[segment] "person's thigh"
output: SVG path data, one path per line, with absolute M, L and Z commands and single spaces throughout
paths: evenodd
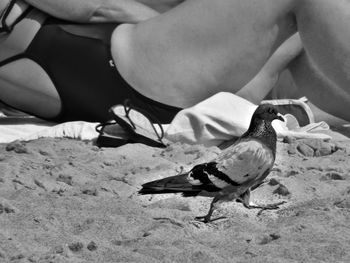
M 21 58 L 11 62 L 0 67 L 0 100 L 5 103 L 19 110 L 45 118 L 51 118 L 55 117 L 60 113 L 61 107 L 61 101 L 57 91 L 49 76 L 47 74 L 39 65 L 26 58 Z
M 350 0 L 344 0 L 330 1 L 328 0 L 301 0 L 296 10 L 296 16 L 300 33 L 306 52 L 319 70 L 340 87 L 343 88 L 348 87 L 350 82 L 350 21 Z M 346 89 L 350 94 L 350 89 Z
M 350 102 L 350 40 L 350 1 L 346 0 L 328 1 L 330 0 L 300 0 L 295 10 L 298 26 L 305 52 L 291 67 L 294 79 L 301 92 L 307 95 L 313 103 L 322 109 L 328 112 L 344 119 L 350 120 L 350 113 L 346 110 Z
M 350 93 L 345 89 L 343 89 L 333 81 L 327 77 L 327 75 L 320 71 L 307 53 L 305 52 L 295 60 L 289 67 L 293 77 L 293 79 L 299 91 L 299 94 L 306 96 L 311 100 L 311 102 L 324 111 L 325 111 L 340 118 L 350 120 L 350 115 L 347 109 L 350 102 Z
M 222 0 L 218 1 L 204 0 L 188 0 L 168 12 L 134 26 L 129 25 L 118 27 L 112 37 L 112 54 L 120 73 L 132 87 L 144 95 L 160 102 L 179 107 L 188 107 L 220 91 L 236 92 L 246 84 L 258 73 L 269 57 L 283 41 L 295 32 L 295 21 L 292 12 L 295 1 L 291 0 L 262 0 L 258 1 Z

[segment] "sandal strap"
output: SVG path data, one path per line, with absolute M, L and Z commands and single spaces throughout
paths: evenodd
M 98 124 L 95 128 L 99 135 L 96 144 L 101 147 L 117 147 L 127 143 L 141 143 L 149 146 L 161 148 L 165 148 L 167 146 L 161 141 L 164 135 L 164 131 L 161 125 L 157 120 L 157 119 L 150 114 L 145 112 L 145 111 L 134 106 L 128 98 L 122 106 L 124 107 L 125 116 L 128 121 L 121 117 L 113 111 L 113 108 L 121 105 L 112 106 L 109 110 L 112 120 L 104 123 Z M 146 136 L 142 134 L 137 133 L 137 128 L 133 121 L 130 117 L 129 114 L 131 110 L 134 110 L 141 114 L 148 120 L 152 127 L 154 132 L 158 138 L 158 140 L 155 140 Z M 125 133 L 127 138 L 119 138 L 105 131 L 106 127 L 117 124 Z M 156 123 L 160 128 L 160 135 L 154 125 L 153 121 L 156 121 Z

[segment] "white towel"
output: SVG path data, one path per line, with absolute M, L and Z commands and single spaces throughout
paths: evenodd
M 0 143 L 8 143 L 16 140 L 20 140 L 27 141 L 36 139 L 44 137 L 49 137 L 53 138 L 57 137 L 61 138 L 65 137 L 68 138 L 84 140 L 91 140 L 97 138 L 98 134 L 95 130 L 97 123 L 86 122 L 82 121 L 68 122 L 60 124 L 57 124 L 32 117 L 8 117 L 2 116 L 0 119 Z
M 183 110 L 178 113 L 166 131 L 166 138 L 174 142 L 179 141 L 191 144 L 202 144 L 206 146 L 211 146 L 218 145 L 225 141 L 232 139 L 234 137 L 239 137 L 248 129 L 252 115 L 258 106 L 240 97 L 228 92 L 220 92 L 192 107 Z M 299 138 L 309 138 L 330 139 L 330 136 L 322 133 L 314 133 L 315 130 L 326 130 L 330 127 L 325 123 L 314 123 L 305 128 L 300 128 L 298 125 L 291 129 L 290 121 L 296 121 L 287 116 L 285 123 L 277 120 L 273 121 L 273 125 L 279 137 L 289 136 Z
M 202 144 L 206 146 L 215 146 L 219 145 L 223 142 L 242 135 L 248 128 L 253 113 L 257 106 L 246 100 L 231 93 L 221 92 L 191 107 L 183 110 L 178 113 L 170 125 L 164 125 L 165 135 L 166 139 L 173 142 L 182 142 L 192 144 Z M 44 137 L 63 137 L 84 140 L 92 140 L 97 138 L 98 134 L 95 130 L 97 123 L 80 121 L 68 122 L 56 125 L 36 118 L 11 117 L 9 118 L 0 118 L 0 143 L 7 143 L 16 140 L 22 140 L 26 141 Z M 326 122 L 312 123 L 304 127 L 300 127 L 294 117 L 289 115 L 285 116 L 286 122 L 274 121 L 273 125 L 279 137 L 291 136 L 297 138 L 308 138 L 331 139 L 329 135 L 314 132 L 330 129 Z

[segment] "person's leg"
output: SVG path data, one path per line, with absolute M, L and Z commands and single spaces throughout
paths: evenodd
M 299 91 L 300 95 L 305 96 L 316 106 L 322 110 L 337 117 L 348 120 L 350 119 L 349 111 L 347 109 L 350 104 L 350 90 L 343 89 L 332 81 L 322 72 L 321 72 L 311 60 L 310 56 L 303 52 L 303 54 L 293 61 L 289 66 L 290 71 L 292 74 L 293 79 Z
M 302 52 L 303 49 L 301 41 L 298 33 L 295 34 L 289 38 L 283 43 L 279 47 L 270 57 L 265 64 L 254 78 L 250 81 L 235 94 L 246 99 L 258 105 L 268 94 L 272 90 L 276 84 L 282 71 L 285 70 L 289 63 Z
M 297 84 L 306 94 L 315 105 L 339 117 L 350 120 L 350 112 L 346 109 L 350 104 L 350 42 L 350 1 L 346 0 L 328 1 L 330 0 L 300 0 L 295 10 L 298 27 L 305 50 L 305 54 L 296 63 L 292 68 L 293 75 Z
M 48 119 L 55 117 L 60 113 L 61 107 L 61 103 L 60 98 L 52 82 L 46 73 L 36 64 L 28 59 L 19 59 L 19 60 L 11 62 L 0 67 L 0 100 L 8 105 L 25 112 Z

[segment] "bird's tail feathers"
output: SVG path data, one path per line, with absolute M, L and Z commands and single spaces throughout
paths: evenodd
M 154 194 L 177 193 L 182 193 L 184 197 L 185 196 L 197 196 L 202 189 L 191 184 L 187 179 L 187 173 L 183 174 L 169 177 L 163 179 L 157 180 L 143 184 L 142 188 L 139 192 L 139 194 L 143 195 L 150 194 Z

